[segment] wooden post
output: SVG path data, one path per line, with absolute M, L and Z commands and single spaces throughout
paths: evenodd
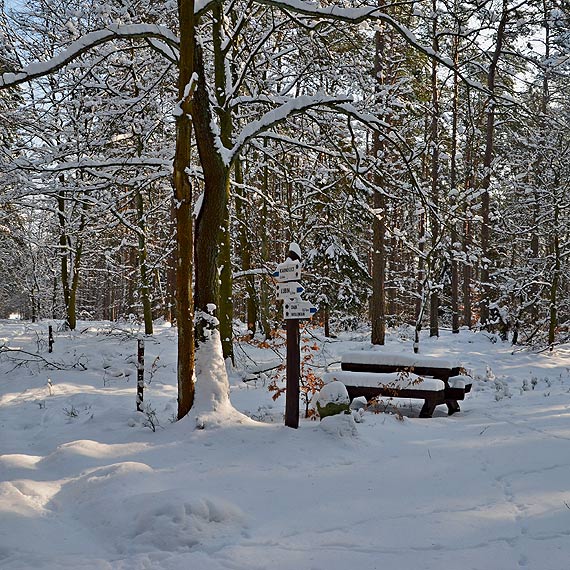
M 138 348 L 137 371 L 137 392 L 136 403 L 137 411 L 143 411 L 142 404 L 143 406 L 144 388 L 144 339 L 138 339 Z
M 53 329 L 52 325 L 49 325 L 48 330 L 48 352 L 51 353 L 53 352 L 54 337 L 53 336 Z
M 272 275 L 276 278 L 278 285 L 277 290 L 278 298 L 284 301 L 283 308 L 286 325 L 286 333 L 287 337 L 286 346 L 287 351 L 286 360 L 286 392 L 285 425 L 296 429 L 299 425 L 300 367 L 300 336 L 299 319 L 309 319 L 317 311 L 317 307 L 312 306 L 310 302 L 303 301 L 300 296 L 304 289 L 298 282 L 301 274 L 301 252 L 297 243 L 291 243 L 286 261 L 277 266 L 277 271 Z
M 300 332 L 298 319 L 289 319 L 286 321 L 287 343 L 286 396 L 285 426 L 297 429 L 299 425 L 299 403 L 300 389 L 299 385 L 300 377 Z

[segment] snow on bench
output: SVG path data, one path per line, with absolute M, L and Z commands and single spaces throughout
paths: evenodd
M 462 375 L 457 376 L 448 378 L 448 384 L 450 388 L 464 389 L 471 386 L 473 379 L 468 376 Z
M 369 350 L 353 351 L 345 353 L 341 356 L 341 364 L 347 364 L 351 363 L 369 365 L 379 364 L 389 366 L 406 368 L 429 367 L 448 369 L 459 368 L 458 364 L 452 364 L 450 361 L 436 357 L 426 356 L 414 354 L 390 353 L 386 352 Z
M 346 385 L 347 384 L 373 388 L 378 387 L 387 387 L 401 390 L 408 389 L 435 391 L 443 391 L 446 387 L 442 380 L 431 378 L 424 378 L 412 373 L 377 373 L 341 371 L 326 372 L 323 379 L 326 384 L 336 380 L 341 382 Z

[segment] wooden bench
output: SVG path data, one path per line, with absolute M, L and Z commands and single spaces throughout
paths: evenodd
M 325 374 L 324 379 L 325 383 L 336 381 L 342 382 L 346 387 L 350 400 L 363 396 L 369 401 L 379 396 L 419 399 L 424 400 L 424 404 L 420 412 L 420 417 L 431 417 L 437 405 L 445 403 L 445 384 L 441 379 L 423 378 L 415 374 L 406 371 L 402 372 L 384 373 L 345 371 L 341 370 Z
M 437 405 L 446 404 L 449 416 L 461 410 L 457 400 L 464 400 L 466 394 L 471 390 L 472 382 L 470 378 L 463 375 L 464 369 L 439 358 L 416 355 L 392 354 L 379 351 L 353 351 L 341 356 L 341 371 L 328 373 L 326 380 L 331 381 L 331 376 L 344 383 L 351 399 L 362 396 L 369 400 L 377 396 L 423 399 L 424 403 L 419 416 L 425 418 L 431 417 Z

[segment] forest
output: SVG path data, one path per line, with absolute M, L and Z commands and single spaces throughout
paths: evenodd
M 235 335 L 270 339 L 283 322 L 271 275 L 294 241 L 302 250 L 304 297 L 320 308 L 313 320 L 323 326 L 327 337 L 368 322 L 371 343 L 383 345 L 387 330 L 404 324 L 437 338 L 441 330 L 483 329 L 511 342 L 546 350 L 568 340 L 570 319 L 569 287 L 570 81 L 570 12 L 564 0 L 429 0 L 402 2 L 359 0 L 308 2 L 300 0 L 109 0 L 10 0 L 2 2 L 0 51 L 0 318 L 58 319 L 71 331 L 83 320 L 138 321 L 150 335 L 157 318 L 173 323 L 178 329 L 178 417 L 192 408 L 194 366 L 200 367 L 200 349 L 210 341 L 221 343 L 224 359 L 232 358 Z

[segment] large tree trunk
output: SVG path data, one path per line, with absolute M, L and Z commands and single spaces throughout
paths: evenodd
M 219 256 L 221 239 L 228 202 L 230 186 L 230 165 L 225 163 L 220 153 L 211 127 L 213 120 L 205 78 L 203 56 L 200 45 L 196 42 L 194 54 L 195 68 L 198 75 L 196 90 L 193 101 L 192 114 L 197 146 L 204 176 L 204 193 L 196 220 L 195 243 L 195 309 L 196 313 L 195 332 L 196 347 L 195 362 L 197 387 L 196 392 L 196 413 L 197 425 L 204 427 L 204 421 L 211 421 L 212 415 L 222 412 L 235 414 L 229 399 L 229 385 L 222 347 L 218 320 L 215 314 L 220 300 L 219 279 Z M 223 314 L 222 319 L 227 319 L 229 315 Z
M 208 93 L 206 88 L 203 57 L 200 45 L 195 45 L 195 67 L 198 74 L 198 80 L 193 103 L 193 119 L 197 145 L 204 176 L 204 193 L 196 220 L 195 241 L 195 259 L 196 263 L 195 286 L 196 330 L 198 342 L 205 339 L 204 330 L 212 328 L 214 321 L 208 316 L 217 315 L 219 307 L 219 286 L 218 259 L 220 244 L 220 234 L 223 228 L 227 207 L 230 179 L 230 168 L 223 161 L 216 148 L 216 142 L 210 126 L 213 120 L 210 109 Z
M 205 331 L 219 325 L 224 357 L 233 359 L 232 329 L 233 313 L 229 199 L 231 164 L 226 163 L 217 149 L 217 144 L 211 126 L 214 122 L 205 79 L 204 61 L 201 45 L 195 44 L 195 68 L 198 74 L 198 82 L 194 98 L 193 115 L 197 146 L 204 177 L 204 194 L 196 220 L 195 250 L 196 272 L 195 287 L 196 331 L 198 341 L 205 341 Z M 231 146 L 232 125 L 230 112 L 226 106 L 226 55 L 222 43 L 223 7 L 221 3 L 213 7 L 214 24 L 213 33 L 215 89 L 217 100 L 216 111 L 219 121 L 221 143 L 227 148 Z M 217 322 L 210 317 L 217 317 Z
M 174 191 L 177 251 L 176 270 L 176 285 L 178 340 L 177 380 L 178 384 L 178 419 L 184 417 L 190 410 L 193 404 L 195 392 L 194 381 L 194 336 L 192 282 L 193 258 L 192 197 L 192 187 L 186 170 L 190 164 L 192 124 L 191 120 L 192 102 L 192 92 L 191 83 L 194 71 L 194 0 L 179 0 L 178 7 L 180 30 L 180 53 L 178 87 L 178 94 L 181 111 L 176 118 L 176 145 L 173 178 Z

